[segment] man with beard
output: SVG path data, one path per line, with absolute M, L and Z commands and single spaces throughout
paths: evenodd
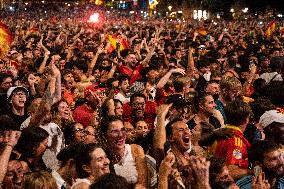
M 263 171 L 268 182 L 273 189 L 280 189 L 284 188 L 284 160 L 279 150 L 279 145 L 275 144 L 276 143 L 269 141 L 265 140 L 263 141 L 258 141 L 252 145 L 251 149 L 249 152 L 249 158 L 255 168 L 255 174 L 263 174 L 262 171 Z M 236 182 L 240 189 L 248 189 L 252 188 L 252 183 L 256 180 L 250 175 L 245 177 L 244 177 Z
M 28 91 L 25 87 L 19 86 L 15 86 L 17 87 L 10 87 L 8 91 L 7 92 L 7 99 L 10 105 L 10 108 L 7 115 L 11 117 L 16 123 L 18 126 L 18 130 L 20 130 L 20 126 L 28 117 L 28 115 L 25 108 L 26 108 L 26 104 L 28 95 L 29 95 Z
M 283 158 L 284 156 L 284 115 L 276 110 L 268 110 L 270 111 L 266 111 L 260 118 L 259 123 L 261 128 L 262 128 L 265 135 L 265 140 L 267 140 L 275 143 L 279 145 Z
M 130 98 L 130 103 L 124 104 L 123 109 L 123 120 L 131 123 L 132 124 L 133 124 L 139 120 L 145 120 L 149 127 L 149 129 L 153 129 L 154 127 L 154 122 L 156 115 L 156 103 L 151 101 L 146 101 L 146 96 L 140 93 L 134 93 Z
M 140 62 L 138 61 L 136 56 L 135 53 L 131 52 L 126 56 L 125 61 L 125 65 L 121 65 L 118 69 L 119 72 L 123 74 L 126 74 L 130 79 L 130 84 L 132 84 L 139 79 L 141 79 L 141 75 L 140 73 L 143 68 L 147 67 L 152 56 L 153 56 L 155 50 L 155 46 L 151 46 L 149 51 L 145 58 L 145 59 Z
M 70 105 L 75 102 L 75 96 L 74 92 L 75 84 L 76 84 L 74 78 L 73 72 L 70 70 L 65 70 L 62 75 L 63 77 L 63 81 L 62 83 L 64 84 L 63 97 L 68 103 Z
M 114 99 L 118 99 L 119 100 L 124 104 L 124 103 L 128 103 L 130 100 L 129 95 L 128 97 L 129 89 L 130 89 L 129 86 L 129 79 L 126 75 L 122 75 L 118 78 L 119 82 L 118 85 L 119 91 L 116 95 L 115 93 Z

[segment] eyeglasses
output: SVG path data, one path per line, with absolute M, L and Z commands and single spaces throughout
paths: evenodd
M 110 131 L 111 135 L 115 136 L 116 137 L 120 135 L 125 135 L 126 133 L 126 128 L 123 128 L 119 130 L 112 130 Z

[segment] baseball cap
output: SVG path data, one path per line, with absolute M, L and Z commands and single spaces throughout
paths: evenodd
M 27 97 L 29 96 L 29 92 L 28 91 L 25 87 L 21 86 L 13 86 L 15 87 L 10 87 L 7 92 L 7 100 L 9 100 L 11 96 L 13 93 L 13 92 L 17 91 L 21 91 L 20 90 L 25 92 Z
M 272 123 L 275 122 L 280 123 L 284 123 L 284 115 L 280 112 L 276 110 L 268 110 L 270 111 L 266 111 L 260 118 L 260 122 L 259 120 L 260 125 L 263 129 L 268 126 Z

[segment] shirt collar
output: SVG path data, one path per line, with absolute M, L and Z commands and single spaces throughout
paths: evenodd
M 236 126 L 230 125 L 229 124 L 225 126 L 225 128 L 232 129 L 237 131 L 242 132 L 241 128 L 240 128 Z

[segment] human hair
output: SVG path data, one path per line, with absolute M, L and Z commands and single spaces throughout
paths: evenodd
M 90 165 L 90 164 L 92 160 L 92 152 L 97 149 L 102 147 L 99 146 L 99 145 L 92 143 L 88 144 L 83 144 L 79 150 L 78 151 L 75 161 L 76 165 L 76 169 L 78 176 L 78 178 L 86 178 L 90 176 L 88 172 L 82 167 L 85 165 Z
M 131 186 L 124 177 L 111 173 L 107 173 L 109 174 L 106 174 L 97 179 L 97 181 L 90 186 L 90 189 L 129 189 L 133 188 Z
M 83 145 L 83 143 L 75 143 L 71 144 L 66 147 L 59 152 L 56 157 L 57 157 L 57 158 L 61 163 L 61 167 L 65 166 L 68 161 L 68 160 L 72 159 L 75 160 L 79 150 L 80 150 Z
M 284 126 L 284 124 L 283 123 L 273 122 L 272 123 L 268 125 L 268 126 L 263 129 L 264 135 L 265 133 L 265 138 L 270 141 L 273 141 L 277 143 L 279 142 L 277 141 L 281 142 L 283 142 L 278 140 L 281 140 L 281 136 L 280 138 L 279 135 L 278 136 L 280 130 L 279 129 Z
M 23 188 L 28 189 L 53 189 L 57 188 L 57 185 L 55 180 L 51 174 L 52 173 L 50 173 L 46 171 L 35 171 L 37 172 L 33 172 L 26 174 L 25 175 L 23 186 Z
M 66 81 L 65 82 L 64 76 L 70 74 L 74 75 L 73 71 L 69 69 L 65 69 L 62 74 L 61 77 L 62 75 L 62 80 L 64 85 Z
M 263 163 L 264 157 L 265 154 L 279 149 L 279 145 L 278 145 L 272 141 L 264 140 L 259 140 L 254 142 L 251 147 L 248 151 L 248 156 L 249 160 L 254 166 L 256 162 L 258 162 Z
M 283 81 L 270 81 L 269 84 L 264 87 L 263 92 L 264 90 L 264 95 L 269 98 L 274 105 L 279 106 L 283 106 L 284 104 L 284 85 Z
M 65 144 L 68 145 L 69 145 L 75 142 L 74 139 L 75 141 L 75 125 L 78 123 L 76 122 L 70 122 L 72 123 L 68 123 L 63 129 L 63 132 L 65 140 Z
M 223 77 L 220 83 L 220 87 L 223 91 L 223 89 L 229 91 L 227 90 L 231 90 L 231 89 L 239 87 L 240 88 L 242 87 L 241 83 L 237 78 L 233 77 Z
M 121 118 L 117 116 L 109 116 L 105 117 L 102 121 L 100 129 L 101 133 L 101 134 L 105 136 L 109 127 L 109 126 L 112 122 L 119 121 L 123 122 Z
M 101 108 L 101 116 L 104 117 L 108 116 L 109 109 L 108 104 L 109 100 L 112 100 L 110 99 L 106 99 L 102 105 Z M 113 99 L 115 107 L 118 103 L 121 103 L 122 106 L 123 104 L 120 100 L 116 99 Z
M 186 84 L 186 82 L 190 81 L 187 79 L 189 78 L 183 77 L 178 77 L 180 78 L 176 78 L 173 83 L 173 86 L 176 92 L 183 92 L 184 88 Z
M 214 182 L 215 184 L 215 180 L 218 175 L 219 174 L 220 174 L 222 170 L 226 165 L 225 159 L 221 158 L 212 157 L 208 160 L 210 160 L 209 175 L 210 183 L 211 186 Z
M 246 119 L 249 118 L 252 113 L 250 106 L 246 103 L 240 100 L 235 100 L 229 103 L 225 106 L 225 114 L 227 118 L 227 123 L 235 126 L 239 126 L 243 124 Z
M 204 105 L 206 101 L 206 97 L 209 96 L 213 96 L 209 93 L 206 92 L 202 93 L 198 93 L 201 95 L 196 96 L 194 100 L 195 104 L 194 103 L 196 111 L 199 111 L 199 107 L 200 105 L 202 106 Z
M 182 121 L 180 122 L 184 121 L 180 118 L 177 118 L 171 121 L 167 124 L 165 130 L 166 128 L 166 134 L 167 138 L 171 136 L 172 134 L 172 130 L 173 124 L 177 123 L 175 122 L 179 122 Z
M 0 76 L 0 84 L 2 84 L 2 83 L 5 79 L 10 77 L 11 78 L 13 79 L 13 76 L 12 75 L 7 73 L 2 73 L 1 71 Z
M 259 121 L 260 117 L 267 111 L 272 110 L 276 108 L 271 102 L 269 99 L 265 98 L 259 98 L 257 99 L 253 102 L 250 104 L 254 117 L 254 120 Z
M 60 103 L 64 102 L 67 103 L 68 106 L 68 102 L 64 99 L 62 99 L 56 103 L 52 105 L 51 109 L 52 115 L 54 115 L 55 116 L 58 112 L 58 108 L 60 104 Z
M 19 130 L 19 128 L 15 121 L 10 117 L 7 115 L 0 115 L 0 131 L 11 130 Z
M 212 183 L 211 187 L 215 189 L 227 189 L 235 183 L 232 181 L 219 181 L 217 182 Z
M 47 139 L 49 135 L 47 131 L 39 127 L 30 127 L 23 129 L 20 137 L 16 146 L 15 147 L 16 150 L 21 153 L 23 157 L 34 157 L 35 153 L 35 150 L 40 144 L 42 142 L 46 139 Z
M 135 94 L 131 95 L 130 99 L 130 103 L 133 103 L 134 99 L 140 97 L 140 98 L 144 98 L 145 102 L 146 100 L 146 96 L 144 94 L 140 93 L 133 93 Z
M 123 81 L 125 81 L 129 80 L 129 77 L 126 75 L 120 75 L 118 78 L 119 81 L 118 86 L 120 86 L 121 85 Z

